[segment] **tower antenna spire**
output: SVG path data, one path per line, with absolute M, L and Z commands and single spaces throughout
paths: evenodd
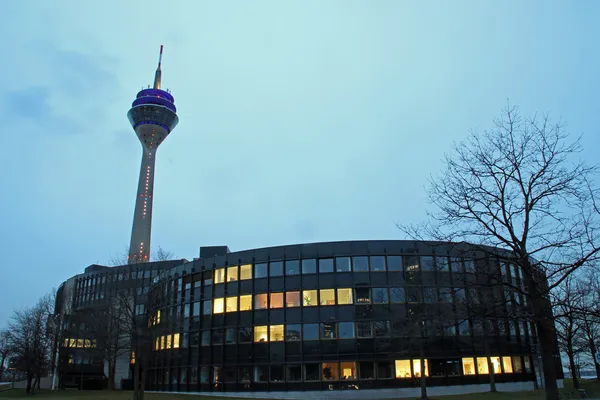
M 161 87 L 161 66 L 163 50 L 163 46 L 161 43 L 160 49 L 158 66 L 156 71 L 155 74 L 154 85 L 154 89 L 160 89 Z

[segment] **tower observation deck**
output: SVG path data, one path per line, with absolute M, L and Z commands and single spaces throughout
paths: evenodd
M 156 152 L 159 146 L 178 124 L 178 118 L 173 96 L 167 91 L 161 90 L 161 67 L 163 47 L 161 44 L 158 66 L 155 75 L 153 87 L 141 90 L 137 95 L 127 116 L 142 146 L 143 152 L 136 198 L 131 238 L 128 256 L 128 264 L 149 262 L 150 249 L 155 163 Z

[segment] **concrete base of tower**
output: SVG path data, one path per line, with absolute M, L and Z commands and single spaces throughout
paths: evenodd
M 201 395 L 207 397 L 226 397 L 266 399 L 291 399 L 295 400 L 318 399 L 381 399 L 416 398 L 420 397 L 420 387 L 412 387 L 410 388 L 378 389 L 356 390 L 303 391 L 258 392 L 157 392 L 151 391 L 151 393 L 163 393 L 184 394 Z M 472 385 L 434 386 L 426 388 L 429 396 L 460 395 L 474 393 L 482 393 L 490 391 L 490 384 L 474 384 Z M 510 392 L 531 391 L 535 389 L 535 384 L 532 380 L 531 381 L 517 382 L 496 383 L 497 390 L 500 392 Z M 563 387 L 562 380 L 558 380 L 559 387 Z

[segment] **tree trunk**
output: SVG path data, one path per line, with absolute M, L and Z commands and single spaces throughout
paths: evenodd
M 600 379 L 600 365 L 597 360 L 596 356 L 597 352 L 598 351 L 595 343 L 593 339 L 588 339 L 588 343 L 593 362 L 595 367 L 597 379 Z
M 112 360 L 109 360 L 108 365 L 108 390 L 115 390 L 115 381 L 114 383 L 115 377 L 115 368 L 114 364 Z
M 579 389 L 580 385 L 579 384 L 579 380 L 577 374 L 577 368 L 574 357 L 573 352 L 572 346 L 571 343 L 568 347 L 568 351 L 569 365 L 572 375 L 572 384 L 574 389 Z
M 426 400 L 428 399 L 426 382 L 426 373 L 424 353 L 424 347 L 423 338 L 421 338 L 420 355 L 420 369 L 421 369 L 420 373 L 421 377 L 420 376 L 421 392 L 421 400 Z
M 145 388 L 146 376 L 147 372 L 147 367 L 146 358 L 142 357 L 142 368 L 141 375 L 140 390 L 139 399 L 137 400 L 144 400 Z
M 134 379 L 133 386 L 134 384 L 133 396 L 133 400 L 139 400 L 140 375 L 139 360 L 139 356 L 138 358 L 134 364 Z
M 27 380 L 26 389 L 26 393 L 29 394 L 31 393 L 32 385 L 33 375 L 31 372 L 27 372 Z
M 559 400 L 559 393 L 557 383 L 557 378 L 554 352 L 555 354 L 555 347 L 554 324 L 552 319 L 542 317 L 537 322 L 538 336 L 539 340 L 543 366 L 543 370 L 545 386 L 545 400 Z M 547 300 L 542 298 L 536 299 L 536 303 L 547 303 Z
M 485 329 L 484 334 L 484 342 L 485 354 L 487 361 L 489 373 L 490 392 L 497 392 L 496 384 L 495 379 L 495 372 L 493 364 L 491 361 L 490 354 L 488 339 L 487 333 L 487 329 Z

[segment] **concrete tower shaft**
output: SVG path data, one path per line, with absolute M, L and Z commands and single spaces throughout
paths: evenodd
M 153 88 L 144 89 L 138 93 L 128 113 L 128 118 L 142 146 L 143 152 L 137 191 L 132 230 L 128 259 L 129 264 L 148 262 L 150 258 L 150 250 L 152 215 L 155 163 L 157 149 L 178 123 L 178 118 L 173 96 L 167 91 L 161 90 L 161 72 L 162 46 Z

